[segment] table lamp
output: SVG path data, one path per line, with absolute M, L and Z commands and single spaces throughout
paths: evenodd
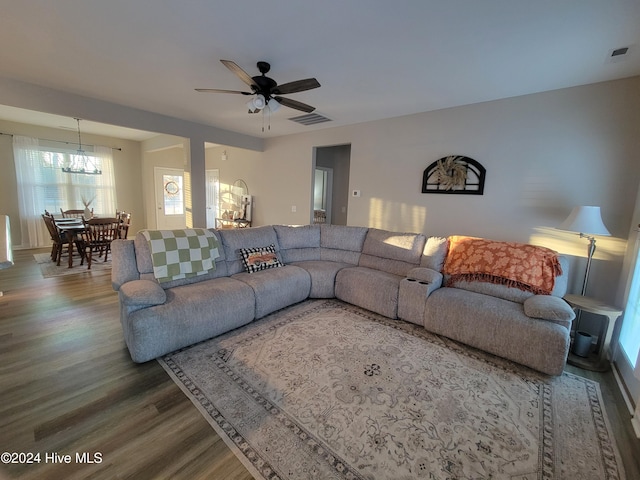
M 580 234 L 580 238 L 586 238 L 589 240 L 587 262 L 581 295 L 585 296 L 592 258 L 594 254 L 596 241 L 594 235 L 610 236 L 611 235 L 604 224 L 602 220 L 599 206 L 579 206 L 574 208 L 565 221 L 560 225 L 559 229 L 575 232 Z

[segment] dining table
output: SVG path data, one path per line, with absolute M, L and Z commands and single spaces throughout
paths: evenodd
M 59 230 L 61 235 L 65 235 L 68 245 L 68 268 L 73 268 L 73 245 L 77 242 L 78 238 L 85 230 L 85 226 L 81 218 L 62 218 L 60 219 L 55 219 L 54 222 L 56 226 Z M 78 250 L 81 257 L 84 255 L 84 251 Z

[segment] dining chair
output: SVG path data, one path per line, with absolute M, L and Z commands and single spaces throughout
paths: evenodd
M 119 239 L 127 239 L 129 227 L 130 226 L 131 214 L 123 211 L 117 211 L 116 216 L 120 223 L 119 230 Z
M 88 269 L 91 269 L 94 253 L 98 253 L 99 258 L 104 254 L 104 261 L 107 262 L 112 240 L 119 239 L 119 230 L 120 222 L 116 217 L 94 218 L 84 221 L 83 243 L 84 253 L 81 263 L 81 265 L 86 257 Z
M 63 218 L 83 218 L 84 214 L 84 210 L 82 209 L 74 209 L 66 210 L 66 211 L 61 208 L 60 209 Z M 93 214 L 93 209 L 91 209 L 91 213 Z
M 44 214 L 42 216 L 53 243 L 52 245 L 51 256 L 52 261 L 55 261 L 57 266 L 60 266 L 61 258 L 65 245 L 68 246 L 69 242 L 66 236 L 61 234 L 54 222 L 54 217 Z M 76 243 L 76 247 L 80 253 L 80 250 L 78 243 Z

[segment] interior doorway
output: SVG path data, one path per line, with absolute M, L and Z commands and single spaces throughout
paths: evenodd
M 351 145 L 336 145 L 338 146 L 315 147 L 313 158 L 312 172 L 311 223 L 323 223 L 339 225 L 347 225 L 349 192 L 350 155 Z
M 314 214 L 313 223 L 317 224 L 324 223 L 331 224 L 331 209 L 333 189 L 333 169 L 331 168 L 317 166 L 315 169 L 314 194 L 314 203 L 313 208 Z

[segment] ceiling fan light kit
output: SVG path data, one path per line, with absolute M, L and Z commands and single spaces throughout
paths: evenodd
M 256 63 L 261 75 L 252 77 L 234 62 L 229 60 L 220 61 L 241 80 L 251 88 L 252 92 L 204 88 L 197 88 L 196 91 L 206 93 L 226 93 L 248 95 L 256 95 L 246 104 L 249 113 L 268 112 L 269 114 L 274 113 L 280 109 L 281 105 L 308 113 L 314 112 L 315 107 L 281 96 L 288 94 L 302 92 L 320 87 L 319 82 L 314 78 L 309 78 L 278 85 L 276 81 L 266 76 L 270 69 L 270 64 L 262 61 Z

